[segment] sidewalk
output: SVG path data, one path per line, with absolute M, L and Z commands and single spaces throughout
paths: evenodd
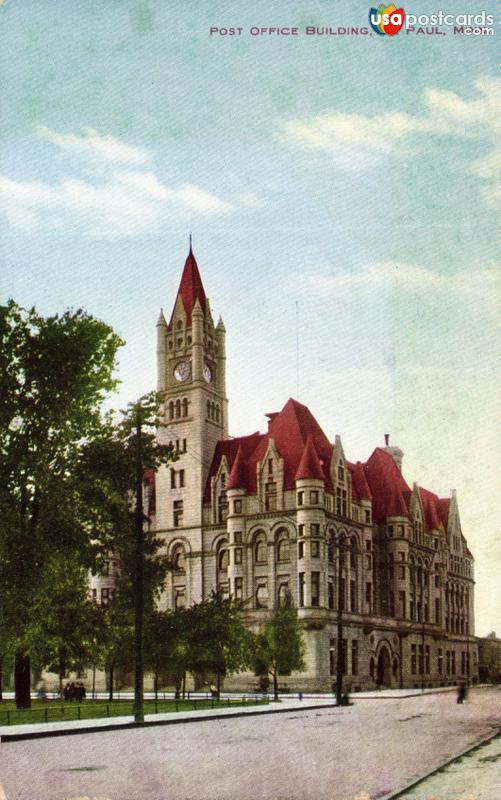
M 215 710 L 185 711 L 145 715 L 145 723 L 140 727 L 196 722 L 233 717 L 255 716 L 260 714 L 281 713 L 310 710 L 321 707 L 336 707 L 335 699 L 330 695 L 305 695 L 301 701 L 295 695 L 283 695 L 279 704 L 272 701 L 266 705 L 243 706 Z M 117 717 L 5 726 L 0 726 L 0 742 L 5 743 L 10 741 L 89 733 L 100 731 L 126 730 L 137 727 L 132 716 Z M 440 687 L 432 689 L 418 690 L 404 689 L 354 693 L 350 701 L 382 699 L 400 699 L 423 695 L 454 691 L 454 687 Z

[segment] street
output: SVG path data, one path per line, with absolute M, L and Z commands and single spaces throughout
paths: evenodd
M 8 800 L 71 800 L 87 798 L 94 800 L 314 800 L 353 800 L 364 792 L 372 799 L 398 789 L 489 735 L 501 722 L 501 693 L 496 688 L 472 690 L 466 703 L 458 706 L 454 692 L 396 699 L 353 699 L 355 705 L 249 718 L 226 719 L 131 730 L 5 743 L 0 746 L 0 783 Z M 465 796 L 475 788 L 465 785 L 462 789 Z

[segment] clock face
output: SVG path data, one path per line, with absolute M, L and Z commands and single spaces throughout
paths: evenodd
M 203 371 L 203 376 L 206 382 L 209 383 L 212 381 L 212 372 L 210 367 L 206 364 L 204 364 Z
M 174 371 L 174 376 L 176 380 L 180 382 L 185 381 L 189 378 L 191 371 L 190 366 L 188 362 L 182 361 L 177 364 Z

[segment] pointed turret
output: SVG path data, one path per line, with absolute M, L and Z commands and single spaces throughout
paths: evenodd
M 186 316 L 186 324 L 191 327 L 191 315 L 197 299 L 203 312 L 205 312 L 207 300 L 198 266 L 190 244 L 189 253 L 185 262 L 180 284 L 176 298 L 176 304 L 179 297 L 181 299 Z M 172 317 L 169 326 L 172 327 Z
M 312 479 L 324 480 L 324 476 L 321 464 L 313 444 L 311 436 L 308 436 L 295 476 L 295 481 L 314 478 Z

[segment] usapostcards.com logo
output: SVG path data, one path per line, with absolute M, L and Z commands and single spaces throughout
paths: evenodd
M 378 35 L 386 35 L 395 36 L 402 28 L 405 21 L 405 13 L 403 8 L 397 8 L 393 3 L 388 6 L 380 4 L 378 8 L 370 8 L 369 21 L 372 28 Z

